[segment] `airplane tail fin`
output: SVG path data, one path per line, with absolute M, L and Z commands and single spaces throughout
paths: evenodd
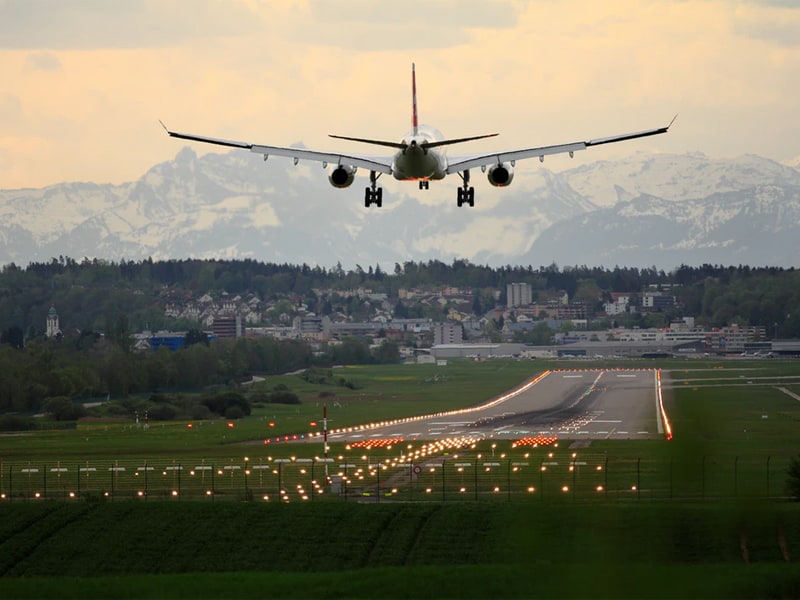
M 329 134 L 329 137 L 339 139 L 365 143 L 405 150 L 409 145 L 404 142 L 395 142 L 344 136 Z M 420 145 L 423 148 L 432 148 L 492 137 L 499 135 L 495 133 L 484 135 L 467 137 L 463 138 L 422 142 Z M 413 135 L 415 139 L 419 134 L 416 87 L 415 64 L 412 62 L 412 119 Z
M 416 137 L 418 134 L 418 120 L 417 103 L 416 86 L 415 69 L 415 65 L 416 64 L 412 63 L 412 119 L 413 135 Z

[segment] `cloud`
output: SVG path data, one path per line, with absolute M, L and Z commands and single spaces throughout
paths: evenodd
M 26 59 L 27 64 L 34 68 L 35 70 L 50 71 L 57 71 L 62 68 L 62 64 L 56 56 L 51 53 L 43 52 L 29 54 Z
M 172 0 L 168 2 L 158 2 L 146 0 L 82 0 L 78 2 L 43 0 L 6 0 L 0 3 L 0 48 L 92 49 L 103 48 L 128 48 L 173 46 L 190 39 L 225 36 L 251 32 L 258 27 L 258 20 L 245 4 L 215 0 Z
M 772 46 L 789 47 L 800 47 L 800 37 L 798 33 L 800 29 L 800 6 L 797 2 L 787 3 L 777 1 L 748 3 L 738 6 L 733 14 L 732 27 L 735 34 L 757 40 Z

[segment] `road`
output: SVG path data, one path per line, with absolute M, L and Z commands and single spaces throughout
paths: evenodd
M 656 374 L 655 370 L 553 370 L 503 396 L 471 409 L 398 421 L 382 425 L 329 432 L 329 442 L 346 441 L 350 442 L 389 438 L 431 440 L 468 436 L 478 438 L 517 439 L 544 434 L 557 436 L 561 439 L 656 439 L 664 436 L 659 416 Z

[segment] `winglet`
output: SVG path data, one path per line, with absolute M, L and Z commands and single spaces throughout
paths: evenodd
M 676 112 L 676 114 L 667 126 L 666 129 L 667 131 L 670 128 L 677 118 L 678 114 Z
M 165 131 L 166 132 L 171 135 L 171 133 L 162 120 L 158 119 L 158 120 L 162 127 Z

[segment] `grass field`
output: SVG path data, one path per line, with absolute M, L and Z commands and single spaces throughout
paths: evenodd
M 800 361 L 677 361 L 658 364 L 670 372 L 664 398 L 675 435 L 672 441 L 595 441 L 588 447 L 512 448 L 510 442 L 487 443 L 418 460 L 444 464 L 410 478 L 407 467 L 396 467 L 398 450 L 331 447 L 336 469 L 351 464 L 346 499 L 315 485 L 325 464 L 305 461 L 321 452 L 321 444 L 243 444 L 248 440 L 307 431 L 311 420 L 321 422 L 322 392 L 330 392 L 330 386 L 311 385 L 295 376 L 271 377 L 264 386 L 286 385 L 301 396 L 303 405 L 260 407 L 252 417 L 234 423 L 155 424 L 146 432 L 118 423 L 80 425 L 78 430 L 0 437 L 0 485 L 12 501 L 0 502 L 0 595 L 10 597 L 799 597 L 800 576 L 794 563 L 800 555 L 800 505 L 784 500 L 785 469 L 790 458 L 800 454 L 800 402 L 780 387 L 800 396 Z M 403 366 L 341 369 L 360 389 L 335 388 L 336 410 L 327 396 L 331 427 L 470 406 L 510 388 L 544 368 L 596 366 L 586 362 L 451 361 L 447 367 Z M 82 501 L 15 501 L 32 497 L 46 473 L 49 498 L 66 498 L 80 475 Z M 209 471 L 189 471 L 200 465 L 214 466 L 214 493 L 208 497 Z M 150 473 L 148 494 L 137 497 L 144 473 Z M 631 360 L 602 367 L 641 366 Z M 50 469 L 62 464 L 71 469 L 63 475 Z M 20 473 L 24 465 L 36 466 L 38 473 Z M 136 470 L 146 463 L 155 467 L 152 472 Z M 140 501 L 163 496 L 169 502 Z M 77 471 L 82 464 L 97 470 Z

